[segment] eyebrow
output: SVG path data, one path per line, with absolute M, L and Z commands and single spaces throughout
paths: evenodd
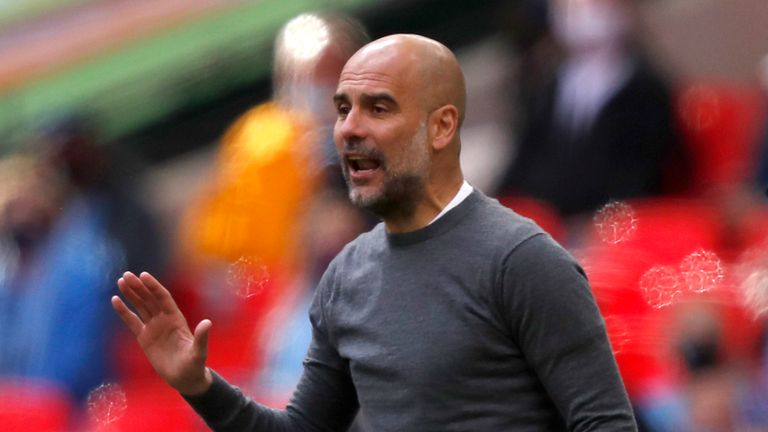
M 360 96 L 362 104 L 371 104 L 379 102 L 385 102 L 393 105 L 398 106 L 396 99 L 390 94 L 385 92 L 380 92 L 378 93 L 368 94 L 364 94 Z M 348 102 L 349 100 L 348 96 L 344 93 L 336 93 L 333 98 L 334 102 L 337 103 Z
M 397 106 L 397 102 L 391 94 L 383 92 L 378 93 L 370 94 L 365 94 L 361 95 L 362 102 L 368 104 L 373 104 L 379 102 L 385 102 Z

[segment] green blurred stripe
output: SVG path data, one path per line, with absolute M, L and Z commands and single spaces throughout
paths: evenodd
M 375 0 L 261 0 L 211 14 L 197 21 L 146 40 L 138 41 L 107 56 L 93 59 L 0 96 L 0 135 L 6 137 L 5 144 L 21 137 L 41 119 L 50 114 L 83 110 L 90 114 L 106 139 L 118 137 L 152 122 L 179 109 L 206 101 L 225 91 L 230 91 L 268 75 L 271 62 L 271 43 L 275 32 L 283 22 L 302 11 L 319 9 L 350 10 Z

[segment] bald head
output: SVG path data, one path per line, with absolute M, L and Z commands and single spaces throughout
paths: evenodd
M 466 99 L 466 91 L 463 73 L 452 51 L 439 42 L 422 36 L 409 34 L 397 34 L 378 39 L 366 45 L 351 57 L 343 70 L 350 72 L 365 67 L 381 67 L 403 81 L 402 85 L 410 87 L 410 90 L 416 93 L 425 110 L 429 112 L 446 105 L 454 105 L 459 112 L 459 126 L 464 118 Z
M 460 164 L 460 139 L 459 128 L 465 111 L 465 87 L 463 75 L 456 59 L 449 49 L 434 40 L 414 35 L 394 35 L 379 39 L 363 47 L 351 57 L 342 70 L 334 99 L 338 114 L 334 129 L 334 139 L 343 163 L 342 168 L 349 187 L 352 202 L 381 216 L 391 232 L 402 232 L 424 226 L 455 196 L 463 181 Z

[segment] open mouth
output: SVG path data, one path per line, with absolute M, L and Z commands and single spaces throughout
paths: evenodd
M 348 166 L 349 166 L 351 171 L 357 173 L 361 173 L 373 171 L 379 168 L 382 165 L 378 159 L 366 156 L 360 155 L 348 155 L 346 158 Z

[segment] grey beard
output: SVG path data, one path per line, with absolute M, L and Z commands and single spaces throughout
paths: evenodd
M 349 178 L 348 168 L 342 163 L 343 171 L 349 190 L 349 196 L 352 203 L 356 206 L 364 209 L 383 219 L 403 219 L 412 216 L 416 210 L 416 205 L 425 193 L 425 178 L 416 173 L 420 171 L 426 172 L 429 165 L 429 155 L 420 147 L 426 145 L 427 133 L 426 124 L 423 118 L 417 131 L 411 139 L 407 148 L 408 153 L 413 155 L 412 166 L 408 168 L 400 168 L 405 172 L 388 172 L 389 162 L 385 156 L 375 149 L 369 149 L 357 148 L 359 143 L 355 141 L 345 142 L 345 148 L 361 151 L 379 160 L 382 169 L 391 175 L 385 178 L 382 188 L 381 194 L 367 198 L 356 195 Z M 406 165 L 401 162 L 398 166 Z
M 424 182 L 422 178 L 414 174 L 407 174 L 394 177 L 387 180 L 384 185 L 382 194 L 372 197 L 365 198 L 356 195 L 350 184 L 349 195 L 350 199 L 354 205 L 370 212 L 383 219 L 396 218 L 398 219 L 412 216 L 415 212 L 417 203 L 424 190 Z

